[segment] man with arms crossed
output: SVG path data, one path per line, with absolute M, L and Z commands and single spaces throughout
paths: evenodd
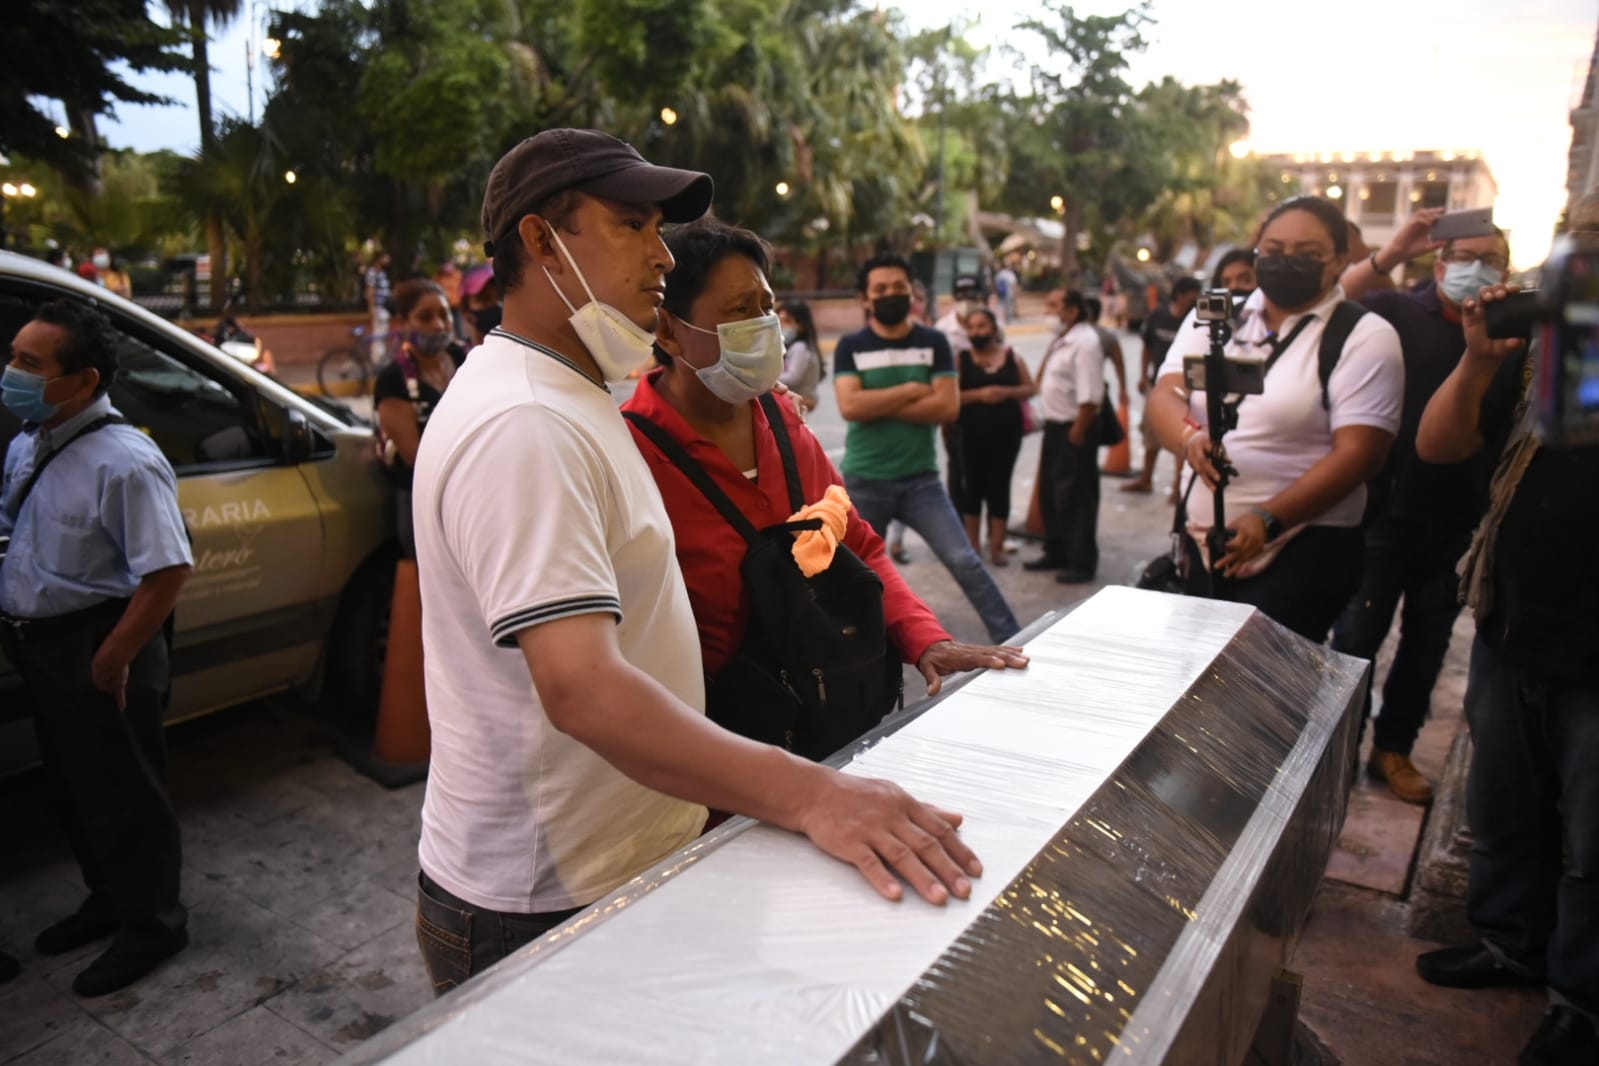
M 428 703 L 434 745 L 420 842 L 418 941 L 437 993 L 446 992 L 603 896 L 697 836 L 710 805 L 805 833 L 820 849 L 856 867 L 888 899 L 903 895 L 896 872 L 929 902 L 967 896 L 981 865 L 956 834 L 961 816 L 919 803 L 889 782 L 848 776 L 724 731 L 707 721 L 697 633 L 658 490 L 606 385 L 645 365 L 672 260 L 661 238 L 662 222 L 689 222 L 706 212 L 713 192 L 708 175 L 651 166 L 626 144 L 597 131 L 555 129 L 526 140 L 504 156 L 489 178 L 482 215 L 505 305 L 503 320 L 458 374 L 430 421 L 417 462 L 413 503 L 423 599 Z

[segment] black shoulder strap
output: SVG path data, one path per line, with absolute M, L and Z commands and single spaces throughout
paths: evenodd
M 111 424 L 130 424 L 127 419 L 119 415 L 105 415 L 81 428 L 69 438 L 46 454 L 42 460 L 37 461 L 17 500 L 14 516 L 19 516 L 23 505 L 45 469 L 55 458 L 74 442 L 80 438 L 96 432 Z
M 780 408 L 773 394 L 767 393 L 761 396 L 759 400 L 774 434 L 781 458 L 787 489 L 793 514 L 805 506 L 803 485 L 800 478 L 795 455 Z
M 1289 349 L 1300 334 L 1315 317 L 1306 313 L 1299 321 L 1285 339 L 1279 342 L 1274 338 L 1270 341 L 1272 351 L 1266 362 L 1262 371 L 1262 376 L 1267 375 L 1281 355 Z
M 703 469 L 676 440 L 657 424 L 637 412 L 623 410 L 624 417 L 654 443 L 696 486 L 751 545 L 758 543 L 758 531 Z
M 1324 410 L 1330 410 L 1329 380 L 1341 356 L 1344 346 L 1359 320 L 1368 312 L 1364 306 L 1345 299 L 1335 307 L 1321 336 L 1318 355 L 1318 371 L 1321 388 L 1321 400 Z

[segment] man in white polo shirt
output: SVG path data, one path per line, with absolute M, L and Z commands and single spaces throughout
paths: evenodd
M 1097 521 L 1100 499 L 1099 482 L 1097 416 L 1104 389 L 1104 351 L 1088 313 L 1086 301 L 1079 291 L 1062 289 L 1050 293 L 1046 307 L 1060 323 L 1039 370 L 1039 408 L 1044 421 L 1039 480 L 1039 500 L 1045 528 L 1043 555 L 1023 564 L 1023 569 L 1037 571 L 1057 570 L 1056 580 L 1066 585 L 1093 581 L 1098 564 Z
M 689 222 L 707 211 L 713 191 L 708 175 L 648 165 L 629 145 L 597 131 L 556 129 L 531 137 L 507 153 L 489 177 L 482 217 L 504 302 L 504 323 L 476 348 L 433 413 L 416 465 L 413 507 L 423 602 L 427 694 L 433 746 L 420 849 L 417 939 L 437 993 L 447 991 L 600 898 L 698 835 L 710 806 L 747 814 L 805 834 L 822 850 L 854 865 L 885 898 L 901 897 L 900 876 L 931 903 L 966 896 L 981 866 L 956 833 L 961 817 L 918 802 L 889 782 L 848 776 L 724 731 L 707 720 L 697 631 L 677 563 L 670 520 L 607 385 L 645 364 L 672 259 L 661 238 L 662 222 Z

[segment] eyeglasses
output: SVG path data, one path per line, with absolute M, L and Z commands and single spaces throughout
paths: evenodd
M 1468 265 L 1480 262 L 1491 269 L 1502 271 L 1508 269 L 1508 258 L 1497 253 L 1480 254 L 1464 249 L 1452 249 L 1442 253 L 1442 259 L 1447 264 L 1457 264 Z

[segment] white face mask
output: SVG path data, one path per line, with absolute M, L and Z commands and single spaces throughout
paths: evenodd
M 571 312 L 569 323 L 585 345 L 605 380 L 609 382 L 622 381 L 649 361 L 653 350 L 654 334 L 636 325 L 616 308 L 597 300 L 583 274 L 556 231 L 551 227 L 551 234 L 589 298 L 589 302 L 580 308 L 575 307 L 554 281 L 547 268 L 543 268 L 552 286 Z
M 759 317 L 719 325 L 713 334 L 719 337 L 720 353 L 718 361 L 710 366 L 696 369 L 696 374 L 709 391 L 725 402 L 736 405 L 758 397 L 770 391 L 778 380 L 783 368 L 784 347 L 780 321 L 777 315 L 770 313 Z M 679 319 L 689 329 L 708 334 L 714 332 Z

